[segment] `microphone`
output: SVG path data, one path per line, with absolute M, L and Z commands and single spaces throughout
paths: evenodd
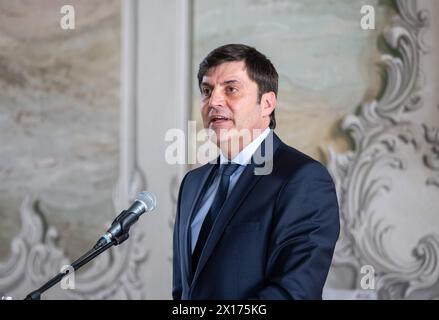
M 151 192 L 143 191 L 138 194 L 136 199 L 134 202 L 128 209 L 121 212 L 112 223 L 111 227 L 107 231 L 98 241 L 94 247 L 94 249 L 97 249 L 113 241 L 114 241 L 116 245 L 120 244 L 124 241 L 129 238 L 129 231 L 130 227 L 134 224 L 143 213 L 153 211 L 156 207 L 156 197 Z

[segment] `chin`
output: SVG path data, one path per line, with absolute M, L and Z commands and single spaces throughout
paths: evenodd
M 210 137 L 212 141 L 217 143 L 217 144 L 221 142 L 225 142 L 231 139 L 231 137 L 230 133 L 228 129 L 220 128 L 209 128 L 210 136 Z
M 242 146 L 243 140 L 248 140 L 241 136 L 236 128 L 232 128 L 228 129 L 220 128 L 222 129 L 213 130 L 214 133 L 212 137 L 214 143 L 215 142 L 218 147 L 222 149 L 224 153 L 238 154 Z M 245 137 L 248 138 L 250 137 Z

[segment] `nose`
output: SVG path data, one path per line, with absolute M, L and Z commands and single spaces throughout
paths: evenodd
M 225 103 L 224 94 L 221 89 L 220 87 L 216 87 L 212 90 L 211 95 L 209 101 L 209 107 L 224 107 Z

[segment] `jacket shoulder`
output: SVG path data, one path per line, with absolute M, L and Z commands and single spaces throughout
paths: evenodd
M 320 178 L 330 179 L 332 182 L 332 179 L 326 167 L 322 163 L 300 151 L 282 142 L 274 159 L 274 170 L 289 178 L 288 180 L 299 180 L 303 179 L 308 180 L 312 180 Z

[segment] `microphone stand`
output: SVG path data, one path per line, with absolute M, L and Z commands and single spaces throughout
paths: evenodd
M 132 224 L 137 221 L 138 217 L 135 215 L 126 211 L 124 211 L 113 221 L 112 226 L 119 225 L 119 230 L 122 230 L 118 235 L 113 237 L 107 242 L 103 241 L 101 238 L 94 247 L 78 259 L 71 264 L 71 266 L 75 271 L 77 270 L 108 249 L 114 245 L 118 245 L 122 243 L 129 238 L 129 230 Z M 66 271 L 60 273 L 54 277 L 38 289 L 28 294 L 24 300 L 41 300 L 41 294 L 48 290 L 56 284 L 61 281 L 61 279 L 69 274 L 69 269 L 64 270 Z
M 71 264 L 72 267 L 75 271 L 87 263 L 106 250 L 114 245 L 115 241 L 114 240 L 96 249 L 94 248 L 89 251 Z M 28 294 L 24 300 L 41 300 L 41 294 L 43 293 L 62 280 L 61 279 L 69 274 L 69 270 L 68 269 L 60 273 L 46 283 L 38 289 Z

